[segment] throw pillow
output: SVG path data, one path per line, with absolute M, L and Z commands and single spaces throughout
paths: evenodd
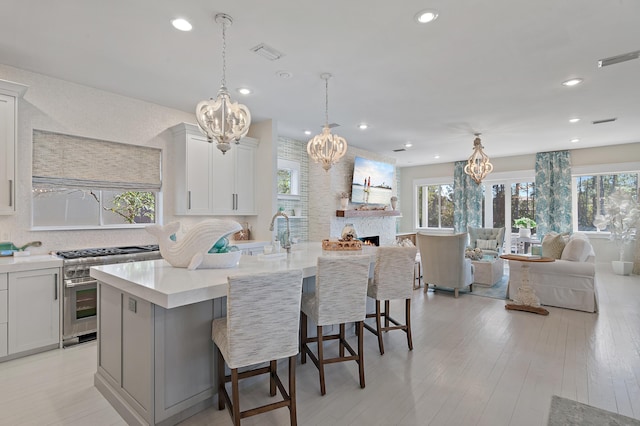
M 564 248 L 566 244 L 562 234 L 550 233 L 543 238 L 542 245 L 542 256 L 556 259 L 560 259 Z
M 490 240 L 477 239 L 476 242 L 476 247 L 481 249 L 484 250 L 495 250 L 497 247 L 497 240 L 494 239 Z
M 560 259 L 564 260 L 581 262 L 585 262 L 591 251 L 591 247 L 589 243 L 586 239 L 580 238 L 573 238 L 568 242 L 564 248 Z

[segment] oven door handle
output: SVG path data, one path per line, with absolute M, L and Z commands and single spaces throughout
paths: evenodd
M 65 286 L 66 288 L 70 288 L 82 286 L 97 285 L 97 280 L 93 279 L 88 279 L 90 280 L 86 280 L 74 282 L 73 280 L 65 280 Z

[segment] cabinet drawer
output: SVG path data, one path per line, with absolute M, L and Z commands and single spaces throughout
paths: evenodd
M 7 323 L 7 306 L 8 294 L 7 290 L 0 290 L 0 324 Z

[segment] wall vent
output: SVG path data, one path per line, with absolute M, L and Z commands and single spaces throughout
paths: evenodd
M 253 52 L 269 60 L 274 61 L 280 59 L 284 54 L 269 46 L 263 43 L 262 43 L 250 49 Z
M 596 125 L 597 124 L 601 124 L 606 123 L 613 122 L 617 120 L 617 118 L 607 118 L 609 119 L 605 119 L 592 121 L 592 124 Z

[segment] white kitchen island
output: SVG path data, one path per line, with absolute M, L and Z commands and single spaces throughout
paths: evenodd
M 258 256 L 242 256 L 238 266 L 230 269 L 201 269 L 193 271 L 173 267 L 163 260 L 137 262 L 91 267 L 91 276 L 98 280 L 99 303 L 98 316 L 98 362 L 94 383 L 97 388 L 129 424 L 152 425 L 166 425 L 175 424 L 211 405 L 216 391 L 216 359 L 211 338 L 211 320 L 226 315 L 227 276 L 280 270 L 301 269 L 305 280 L 304 289 L 314 286 L 317 259 L 319 255 L 330 256 L 370 255 L 372 264 L 375 260 L 375 247 L 364 247 L 362 251 L 323 251 L 319 242 L 294 245 L 291 252 L 283 258 L 266 260 Z

